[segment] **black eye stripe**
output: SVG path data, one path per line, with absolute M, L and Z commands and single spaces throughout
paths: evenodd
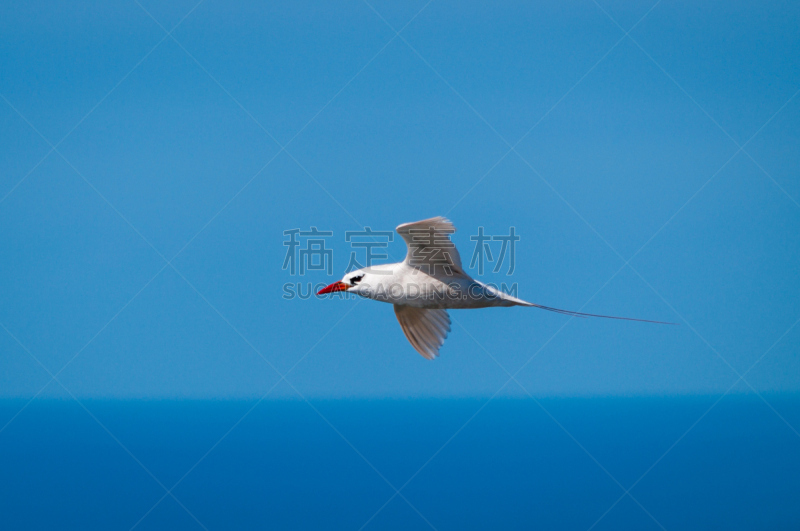
M 353 286 L 354 286 L 363 279 L 364 275 L 360 275 L 350 279 L 350 285 Z

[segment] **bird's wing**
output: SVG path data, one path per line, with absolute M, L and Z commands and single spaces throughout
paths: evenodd
M 461 273 L 462 269 L 460 256 L 449 236 L 456 231 L 452 223 L 444 217 L 435 217 L 430 219 L 399 225 L 396 229 L 397 233 L 405 240 L 408 248 L 404 263 L 413 267 L 420 269 L 429 274 L 433 275 L 441 271 L 450 276 L 454 268 L 457 273 Z
M 445 309 L 425 309 L 402 305 L 394 305 L 395 314 L 405 335 L 413 347 L 426 359 L 432 360 L 439 355 L 439 349 L 443 344 L 450 330 L 450 317 Z

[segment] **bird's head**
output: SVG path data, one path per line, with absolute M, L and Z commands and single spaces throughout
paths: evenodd
M 359 293 L 361 287 L 368 284 L 365 281 L 370 274 L 366 269 L 362 269 L 352 271 L 346 274 L 341 281 L 335 282 L 320 290 L 316 295 L 321 295 L 341 291 L 347 291 L 357 293 Z

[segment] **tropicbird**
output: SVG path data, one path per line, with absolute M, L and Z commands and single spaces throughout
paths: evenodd
M 449 236 L 456 231 L 454 225 L 443 216 L 428 219 L 399 225 L 395 230 L 407 244 L 407 253 L 404 262 L 371 266 L 347 273 L 342 280 L 331 284 L 319 291 L 317 295 L 345 291 L 374 300 L 393 304 L 396 316 L 406 337 L 416 351 L 429 360 L 436 358 L 451 328 L 451 324 L 447 309 L 471 309 L 493 307 L 526 306 L 577 317 L 595 317 L 674 325 L 663 322 L 569 311 L 528 302 L 504 293 L 470 277 L 463 270 L 459 254 Z

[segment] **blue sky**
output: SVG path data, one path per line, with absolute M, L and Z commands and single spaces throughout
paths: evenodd
M 77 396 L 133 398 L 258 398 L 285 376 L 269 397 L 344 397 L 493 396 L 522 395 L 521 385 L 538 396 L 664 395 L 726 392 L 741 375 L 759 392 L 800 392 L 800 296 L 800 37 L 800 10 L 793 3 L 659 2 L 656 6 L 623 2 L 509 3 L 499 6 L 469 2 L 235 4 L 216 1 L 160 3 L 144 1 L 0 6 L 0 139 L 0 267 L 0 397 L 66 396 L 47 371 Z M 367 225 L 379 231 L 435 215 L 447 215 L 460 230 L 454 238 L 465 260 L 472 252 L 472 233 L 506 234 L 512 225 L 520 236 L 514 275 L 485 273 L 485 282 L 516 282 L 521 298 L 559 308 L 680 322 L 678 327 L 568 318 L 526 308 L 452 312 L 453 330 L 435 363 L 420 358 L 405 340 L 389 305 L 368 301 L 282 299 L 285 282 L 326 283 L 339 279 L 350 258 L 344 234 Z M 282 270 L 284 229 L 332 230 L 333 276 L 315 270 L 300 278 Z M 406 251 L 398 237 L 388 250 L 398 261 Z

